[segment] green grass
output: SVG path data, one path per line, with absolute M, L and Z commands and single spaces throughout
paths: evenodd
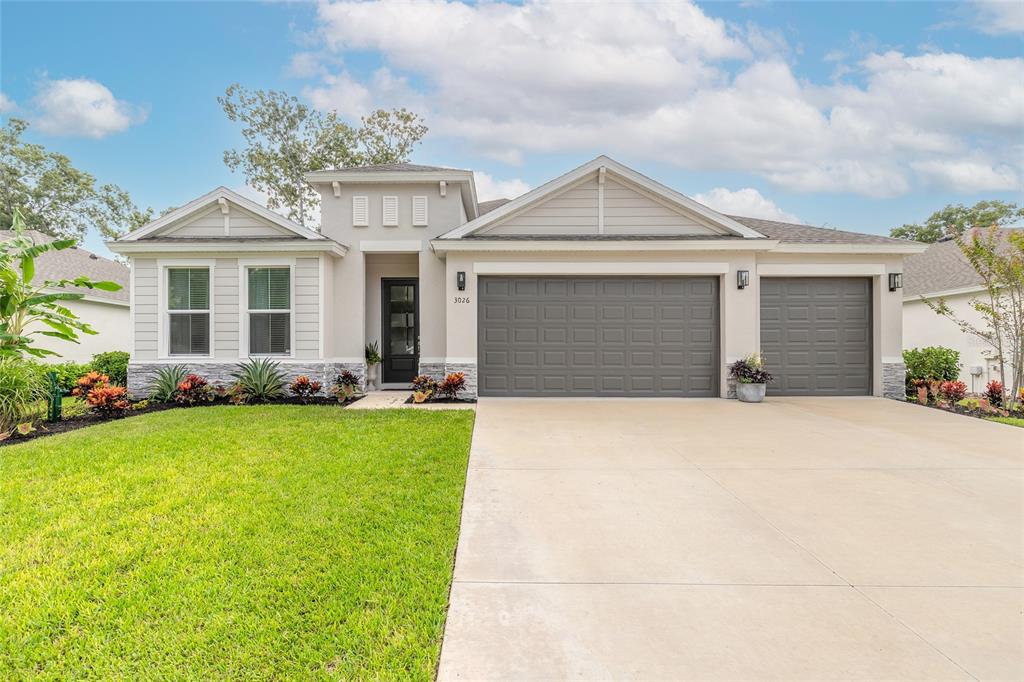
M 225 406 L 154 413 L 4 448 L 0 460 L 0 679 L 432 679 L 437 662 L 451 578 L 473 417 L 469 411 L 358 411 L 329 406 Z
M 1013 426 L 1020 427 L 1024 428 L 1024 418 L 1014 417 L 989 417 L 988 420 Z

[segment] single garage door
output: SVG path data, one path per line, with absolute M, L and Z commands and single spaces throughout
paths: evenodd
M 479 394 L 487 396 L 718 396 L 718 278 L 706 277 L 493 277 L 480 277 L 478 310 Z
M 768 392 L 775 395 L 813 395 L 822 396 L 869 395 L 871 391 L 871 280 L 867 278 L 761 278 L 761 345 L 768 368 L 775 376 L 775 382 L 769 385 Z

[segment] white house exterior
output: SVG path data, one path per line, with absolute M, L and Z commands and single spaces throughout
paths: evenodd
M 982 315 L 972 307 L 971 300 L 984 299 L 980 277 L 967 261 L 955 241 L 949 240 L 929 245 L 925 252 L 908 258 L 905 267 L 903 312 L 905 349 L 938 346 L 954 349 L 959 352 L 961 365 L 960 380 L 965 382 L 971 392 L 982 392 L 990 380 L 1000 380 L 1000 358 L 991 345 L 973 335 L 965 333 L 953 321 L 934 312 L 925 302 L 943 299 L 956 316 L 981 329 L 987 328 Z M 1007 381 L 1012 375 L 1011 366 L 1006 366 Z M 1000 231 L 1006 235 L 1011 227 Z
M 130 351 L 129 325 L 130 313 L 129 269 L 124 265 L 77 247 L 42 254 L 36 260 L 36 271 L 34 281 L 73 279 L 84 276 L 97 281 L 114 281 L 122 286 L 121 290 L 113 292 L 68 287 L 60 290 L 84 295 L 82 299 L 62 302 L 68 309 L 98 333 L 93 335 L 79 334 L 77 343 L 37 335 L 34 345 L 60 354 L 43 358 L 44 362 L 89 362 L 95 354 L 112 351 Z M 52 241 L 53 237 L 31 229 L 28 234 L 36 244 Z M 7 240 L 13 236 L 13 231 L 0 231 L 0 241 Z
M 478 202 L 471 171 L 403 164 L 313 172 L 306 177 L 322 197 L 321 231 L 307 230 L 222 187 L 109 245 L 132 261 L 132 355 L 130 390 L 143 395 L 157 367 L 182 363 L 216 380 L 226 381 L 235 364 L 249 356 L 275 356 L 292 376 L 303 373 L 329 380 L 343 368 L 365 376 L 364 346 L 377 341 L 382 351 L 384 386 L 405 387 L 416 373 L 465 372 L 473 396 L 730 396 L 727 364 L 761 349 L 778 378 L 769 392 L 792 395 L 903 395 L 902 295 L 889 287 L 889 275 L 902 272 L 904 255 L 920 252 L 924 246 L 884 237 L 722 215 L 603 155 L 510 202 Z

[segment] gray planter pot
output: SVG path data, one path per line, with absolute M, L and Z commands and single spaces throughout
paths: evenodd
M 766 393 L 766 384 L 762 383 L 738 383 L 736 385 L 736 392 L 738 400 L 742 402 L 753 403 L 759 403 L 763 401 Z

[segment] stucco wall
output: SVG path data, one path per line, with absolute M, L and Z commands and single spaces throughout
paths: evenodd
M 951 348 L 960 352 L 961 371 L 959 379 L 965 382 L 971 391 L 980 392 L 991 379 L 999 379 L 998 363 L 995 359 L 995 352 L 990 345 L 975 336 L 963 333 L 954 322 L 933 312 L 920 298 L 903 301 L 903 345 L 904 349 L 938 346 Z M 982 316 L 970 306 L 969 302 L 976 294 L 961 294 L 944 297 L 947 304 L 958 316 L 980 327 L 985 328 Z M 983 367 L 981 375 L 972 377 L 971 366 Z M 1011 373 L 1008 366 L 1007 377 Z
M 98 332 L 96 335 L 79 334 L 79 344 L 42 336 L 37 337 L 36 346 L 57 352 L 61 356 L 44 358 L 45 362 L 62 362 L 71 361 L 81 363 L 91 360 L 94 354 L 111 351 L 130 351 L 130 338 L 128 333 L 130 313 L 128 306 L 81 300 L 64 302 L 72 312 Z

